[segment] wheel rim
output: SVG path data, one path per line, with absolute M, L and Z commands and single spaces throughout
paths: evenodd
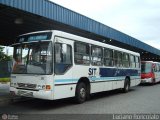
M 81 88 L 80 91 L 80 96 L 83 100 L 84 99 L 86 95 L 86 91 L 85 88 Z

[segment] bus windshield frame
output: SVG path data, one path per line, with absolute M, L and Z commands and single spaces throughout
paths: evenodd
M 53 73 L 53 53 L 52 42 L 48 40 L 46 41 L 38 41 L 15 44 L 13 47 L 14 47 L 14 52 L 13 57 L 14 61 L 13 65 L 12 74 L 33 74 L 48 75 Z

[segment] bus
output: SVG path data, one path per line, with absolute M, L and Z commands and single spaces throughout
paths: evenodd
M 160 82 L 160 63 L 159 62 L 147 61 L 141 61 L 141 83 L 149 83 L 154 84 L 158 82 Z
M 121 89 L 125 92 L 129 91 L 130 87 L 138 85 L 141 81 L 140 54 L 135 52 L 124 49 L 86 38 L 68 33 L 62 31 L 54 30 L 47 30 L 45 31 L 39 31 L 21 35 L 18 37 L 13 45 L 14 49 L 14 53 L 13 57 L 15 62 L 12 70 L 10 88 L 11 93 L 15 95 L 22 96 L 37 98 L 42 99 L 53 100 L 71 97 L 74 97 L 77 103 L 83 103 L 89 98 L 90 94 L 99 92 L 112 90 L 117 89 Z

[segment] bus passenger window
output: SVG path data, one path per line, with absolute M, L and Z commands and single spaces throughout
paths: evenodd
M 140 58 L 136 56 L 135 58 L 136 60 L 135 59 L 136 64 L 136 68 L 140 68 Z
M 129 66 L 129 54 L 125 53 L 123 53 L 123 60 L 122 58 L 123 62 L 123 67 L 124 67 L 128 68 Z
M 135 56 L 131 55 L 130 56 L 130 64 L 131 68 L 135 68 L 136 67 L 135 60 Z
M 113 50 L 109 49 L 105 49 L 104 52 L 104 65 L 107 66 L 113 66 L 114 65 L 113 62 L 114 64 L 113 59 Z
M 74 60 L 76 64 L 80 64 L 89 65 L 90 63 L 90 54 L 89 49 L 90 51 L 89 44 L 80 42 L 75 42 L 74 47 L 74 51 L 75 57 L 74 55 Z
M 103 55 L 102 48 L 94 46 L 92 46 L 91 57 L 92 65 L 101 66 L 103 63 L 102 58 L 103 60 Z
M 122 67 L 122 53 L 118 51 L 114 51 L 114 60 L 115 66 L 120 67 Z

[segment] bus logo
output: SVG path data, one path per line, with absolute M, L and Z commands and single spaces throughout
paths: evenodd
M 96 70 L 98 69 L 94 68 L 89 68 L 89 72 L 88 75 L 93 76 L 97 75 L 96 74 Z

